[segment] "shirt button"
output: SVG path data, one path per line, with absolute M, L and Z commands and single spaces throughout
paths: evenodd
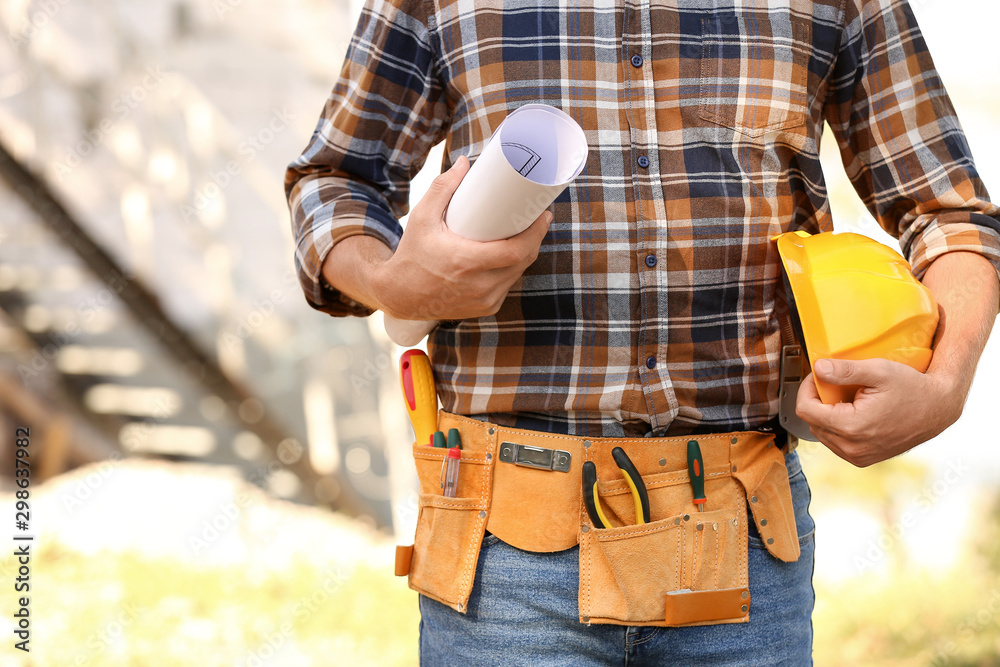
M 631 57 L 631 64 L 637 68 L 641 67 L 643 63 L 643 59 L 641 55 L 636 54 Z
M 639 156 L 637 160 L 639 167 L 643 168 L 647 168 L 650 163 L 648 156 Z
M 657 259 L 655 255 L 650 254 L 645 257 L 645 264 L 649 267 L 655 267 L 657 263 Z
M 657 362 L 655 357 L 653 356 L 649 356 L 646 360 L 646 364 L 647 368 L 651 369 L 655 368 Z

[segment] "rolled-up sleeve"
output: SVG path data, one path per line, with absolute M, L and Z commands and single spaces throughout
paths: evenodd
M 403 232 L 397 219 L 407 213 L 410 180 L 422 167 L 430 148 L 443 137 L 448 119 L 448 108 L 440 81 L 426 0 L 368 0 L 356 28 L 338 81 L 326 103 L 306 150 L 286 170 L 285 187 L 296 246 L 295 262 L 306 299 L 312 307 L 335 316 L 371 314 L 372 310 L 325 284 L 320 271 L 333 245 L 352 235 L 369 235 L 394 249 Z
M 1000 208 L 990 202 L 952 104 L 934 65 L 909 4 L 901 0 L 846 0 L 844 30 L 823 112 L 838 142 L 847 173 L 868 209 L 886 231 L 898 239 L 917 276 L 921 277 L 933 260 L 948 251 L 970 251 L 988 258 L 1000 274 Z

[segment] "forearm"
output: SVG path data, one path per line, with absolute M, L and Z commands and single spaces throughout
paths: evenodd
M 383 308 L 375 282 L 375 273 L 393 254 L 392 250 L 377 238 L 364 235 L 355 235 L 342 239 L 336 243 L 326 257 L 322 266 L 322 276 L 330 286 L 342 292 L 349 297 L 373 309 L 378 310 Z
M 922 281 L 932 292 L 942 309 L 941 316 L 934 342 L 934 354 L 927 372 L 949 381 L 955 398 L 963 403 L 971 385 L 976 367 L 996 318 L 1000 301 L 1000 285 L 995 268 L 983 256 L 974 253 L 957 251 L 944 254 L 935 260 L 927 270 Z

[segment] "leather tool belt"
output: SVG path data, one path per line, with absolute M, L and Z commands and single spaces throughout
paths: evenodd
M 748 509 L 770 554 L 785 562 L 796 561 L 800 552 L 784 455 L 771 433 L 745 432 L 669 438 L 586 438 L 515 429 L 440 412 L 438 429 L 459 428 L 463 445 L 456 496 L 441 495 L 441 470 L 448 450 L 415 443 L 413 453 L 420 482 L 419 509 L 414 546 L 397 547 L 396 575 L 408 575 L 410 588 L 464 613 L 472 590 L 480 547 L 486 530 L 518 549 L 535 552 L 556 552 L 579 545 L 579 618 L 582 623 L 663 626 L 669 627 L 748 622 L 750 605 L 748 582 Z M 610 453 L 621 446 L 638 471 L 649 495 L 650 523 L 637 524 L 633 496 Z M 582 466 L 588 460 L 596 464 L 600 501 L 613 527 L 596 529 L 583 505 Z M 700 513 L 694 503 L 688 469 L 687 447 L 694 438 L 703 453 L 706 503 Z

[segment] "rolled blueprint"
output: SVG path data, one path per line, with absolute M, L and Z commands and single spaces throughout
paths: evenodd
M 454 233 L 475 241 L 492 241 L 511 237 L 525 230 L 581 172 L 585 164 L 588 148 L 584 132 L 572 118 L 557 108 L 542 104 L 527 104 L 510 113 L 493 134 L 482 153 L 472 166 L 453 196 L 445 213 L 445 222 Z M 402 346 L 414 346 L 438 324 L 432 321 L 401 320 L 385 316 L 385 329 L 391 340 Z

